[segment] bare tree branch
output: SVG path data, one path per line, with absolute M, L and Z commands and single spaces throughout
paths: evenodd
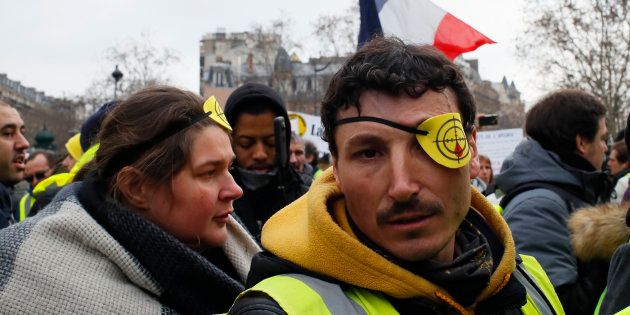
M 625 127 L 625 117 L 630 101 L 630 81 L 626 72 L 630 62 L 630 29 L 628 1 L 608 0 L 567 0 L 551 1 L 528 0 L 527 7 L 528 26 L 517 47 L 520 55 L 539 68 L 541 77 L 554 79 L 556 84 L 546 87 L 550 90 L 560 87 L 582 88 L 601 98 L 608 110 L 609 131 L 615 133 Z

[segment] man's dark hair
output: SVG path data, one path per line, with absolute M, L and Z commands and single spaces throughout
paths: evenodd
M 46 159 L 47 165 L 48 165 L 50 169 L 54 169 L 56 164 L 56 160 L 53 154 L 49 152 L 45 151 L 34 151 L 34 152 L 30 154 L 26 161 L 27 163 L 30 161 L 34 160 L 37 156 L 42 155 Z
M 465 130 L 468 134 L 473 130 L 476 110 L 474 100 L 458 67 L 434 47 L 427 45 L 409 45 L 396 38 L 390 37 L 377 37 L 366 44 L 347 60 L 343 66 L 333 77 L 322 103 L 321 116 L 323 128 L 323 139 L 329 143 L 329 149 L 333 156 L 337 156 L 337 148 L 334 140 L 335 126 L 338 111 L 354 106 L 360 113 L 361 105 L 358 100 L 364 91 L 375 91 L 396 97 L 406 95 L 413 98 L 419 98 L 428 90 L 440 92 L 448 88 L 456 95 L 458 107 L 462 117 Z
M 624 141 L 616 141 L 611 147 L 611 151 L 614 150 L 617 152 L 616 157 L 619 163 L 624 163 L 629 162 L 629 156 L 627 152 L 627 147 Z
M 317 157 L 318 153 L 317 147 L 315 145 L 312 141 L 306 140 L 305 141 L 305 156 L 307 157 L 312 156 Z
M 574 153 L 576 149 L 576 136 L 579 135 L 591 141 L 595 139 L 599 126 L 599 120 L 606 115 L 606 108 L 598 98 L 584 91 L 572 89 L 563 89 L 549 94 L 536 103 L 526 114 L 525 133 L 540 144 L 544 149 L 552 151 L 562 156 L 568 154 Z

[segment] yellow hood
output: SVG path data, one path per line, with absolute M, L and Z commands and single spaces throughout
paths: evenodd
M 394 264 L 358 241 L 345 221 L 343 196 L 335 182 L 331 167 L 314 181 L 310 189 L 306 194 L 271 217 L 263 227 L 262 236 L 263 247 L 275 255 L 308 270 L 331 277 L 352 285 L 377 291 L 396 298 L 424 297 L 429 299 L 445 301 L 463 313 L 468 313 L 476 306 L 477 302 L 484 300 L 498 292 L 507 282 L 515 267 L 515 252 L 513 239 L 506 223 L 487 200 L 473 188 L 471 199 L 472 207 L 478 211 L 486 220 L 504 246 L 505 251 L 500 263 L 490 280 L 488 287 L 482 291 L 475 303 L 466 309 L 457 303 L 448 292 L 436 285 Z M 325 205 L 334 204 L 333 208 L 336 218 L 332 217 Z

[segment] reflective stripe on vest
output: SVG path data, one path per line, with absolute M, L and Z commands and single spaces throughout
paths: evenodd
M 84 165 L 93 160 L 98 149 L 101 144 L 95 144 L 87 150 L 75 164 L 71 171 L 67 173 L 61 173 L 53 175 L 45 179 L 37 184 L 33 190 L 32 195 L 35 197 L 49 189 L 53 189 L 57 187 L 63 187 L 67 185 L 72 182 L 76 174 Z
M 522 265 L 525 269 L 527 275 L 534 278 L 532 279 L 536 282 L 536 287 L 542 291 L 542 294 L 551 305 L 555 314 L 565 314 L 561 303 L 557 295 L 554 287 L 543 268 L 535 258 L 531 256 L 520 254 L 522 261 Z M 529 296 L 529 290 L 528 293 Z
M 399 314 L 384 296 L 378 293 L 358 287 L 352 287 L 345 292 L 339 285 L 301 274 L 286 274 L 265 279 L 254 286 L 240 294 L 237 300 L 253 292 L 263 293 L 271 298 L 289 315 L 298 314 L 390 314 Z M 523 262 L 512 275 L 527 289 L 527 303 L 521 308 L 522 314 L 565 314 L 553 287 L 539 263 L 531 256 L 521 255 Z
M 525 314 L 565 314 L 558 297 L 552 284 L 541 266 L 534 257 L 525 255 L 519 255 L 523 261 L 522 265 L 518 265 L 513 275 L 527 290 L 527 302 L 520 310 Z
M 345 293 L 339 285 L 301 274 L 284 274 L 265 279 L 239 295 L 238 299 L 254 292 L 260 292 L 270 296 L 288 315 L 299 314 L 327 314 L 369 315 L 376 314 L 394 315 L 399 314 L 385 298 L 367 290 L 355 287 Z
M 24 220 L 30 211 L 35 201 L 35 198 L 28 192 L 24 194 L 24 196 L 20 199 L 19 206 L 19 217 L 17 221 L 18 222 L 20 222 Z

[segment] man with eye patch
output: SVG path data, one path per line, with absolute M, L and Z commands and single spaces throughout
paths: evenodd
M 30 145 L 24 135 L 25 128 L 24 123 L 18 111 L 8 104 L 0 100 L 0 228 L 3 228 L 14 222 L 12 211 L 12 205 L 10 189 L 17 183 L 23 179 L 26 159 L 26 151 Z
M 285 126 L 286 152 L 289 152 L 289 141 L 291 137 L 290 125 L 287 111 L 284 102 L 274 90 L 267 86 L 255 83 L 248 83 L 234 90 L 226 102 L 224 113 L 233 129 L 232 142 L 236 159 L 231 171 L 237 184 L 243 189 L 243 197 L 234 201 L 235 213 L 255 239 L 260 240 L 260 234 L 263 224 L 276 212 L 305 193 L 308 188 L 301 177 L 290 165 L 288 159 L 284 163 L 285 167 L 281 169 L 276 160 L 274 125 L 274 118 L 279 117 L 285 117 Z
M 546 275 L 534 258 L 517 254 L 507 224 L 480 193 L 471 188 L 469 180 L 479 175 L 479 164 L 474 127 L 475 107 L 474 100 L 457 66 L 433 47 L 409 45 L 397 39 L 377 37 L 358 50 L 333 77 L 322 104 L 322 123 L 332 158 L 332 166 L 313 183 L 306 195 L 284 208 L 267 221 L 262 232 L 262 245 L 265 251 L 255 256 L 247 281 L 248 290 L 241 294 L 229 314 L 565 314 Z

